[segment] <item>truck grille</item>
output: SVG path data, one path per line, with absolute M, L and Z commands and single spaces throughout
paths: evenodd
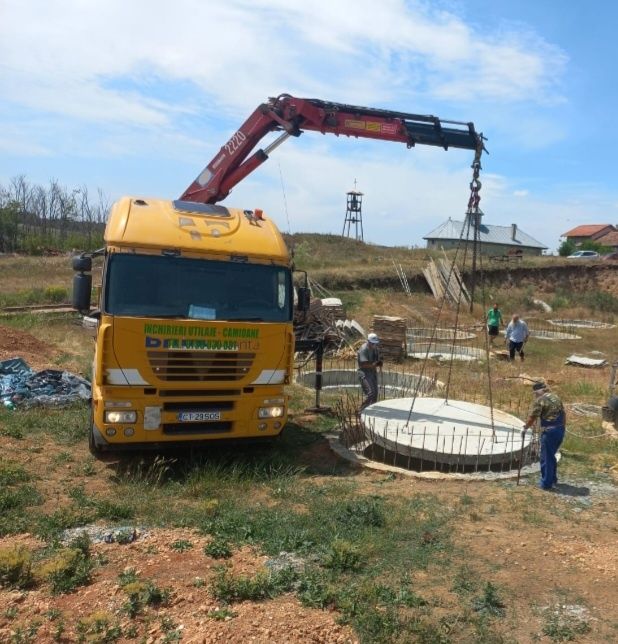
M 252 367 L 255 356 L 254 353 L 218 352 L 189 351 L 179 350 L 181 351 L 148 351 L 147 356 L 154 375 L 162 381 L 234 381 L 244 379 Z

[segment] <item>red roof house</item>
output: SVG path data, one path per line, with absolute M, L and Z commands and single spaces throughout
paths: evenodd
M 616 231 L 616 228 L 610 224 L 588 224 L 575 227 L 562 235 L 575 244 L 581 244 L 583 241 L 592 240 L 596 241 L 600 238 L 609 233 Z

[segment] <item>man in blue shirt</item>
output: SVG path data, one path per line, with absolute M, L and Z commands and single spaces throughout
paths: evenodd
M 529 337 L 529 332 L 528 327 L 525 321 L 521 320 L 519 314 L 514 314 L 506 329 L 506 341 L 509 352 L 510 361 L 514 360 L 516 351 L 520 356 L 521 361 L 524 361 L 524 346 Z

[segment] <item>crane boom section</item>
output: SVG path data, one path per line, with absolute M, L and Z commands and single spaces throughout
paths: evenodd
M 474 124 L 443 120 L 431 115 L 421 115 L 329 102 L 316 99 L 297 98 L 284 94 L 260 105 L 222 147 L 218 153 L 182 195 L 181 200 L 214 204 L 225 198 L 233 187 L 268 159 L 268 153 L 289 136 L 299 136 L 304 130 L 331 134 L 405 143 L 408 148 L 419 145 L 476 150 L 478 154 L 483 148 L 483 136 L 475 130 Z M 269 133 L 280 130 L 283 134 L 265 150 L 259 149 L 251 154 L 260 141 Z

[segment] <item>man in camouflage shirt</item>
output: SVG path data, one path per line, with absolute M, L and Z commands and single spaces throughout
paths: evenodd
M 548 391 L 547 387 L 544 383 L 538 382 L 533 384 L 533 391 L 535 398 L 527 421 L 524 427 L 524 431 L 531 427 L 540 419 L 540 438 L 541 448 L 540 459 L 541 473 L 540 488 L 549 491 L 557 482 L 557 465 L 556 454 L 564 438 L 566 418 L 565 410 L 562 402 L 557 395 Z

